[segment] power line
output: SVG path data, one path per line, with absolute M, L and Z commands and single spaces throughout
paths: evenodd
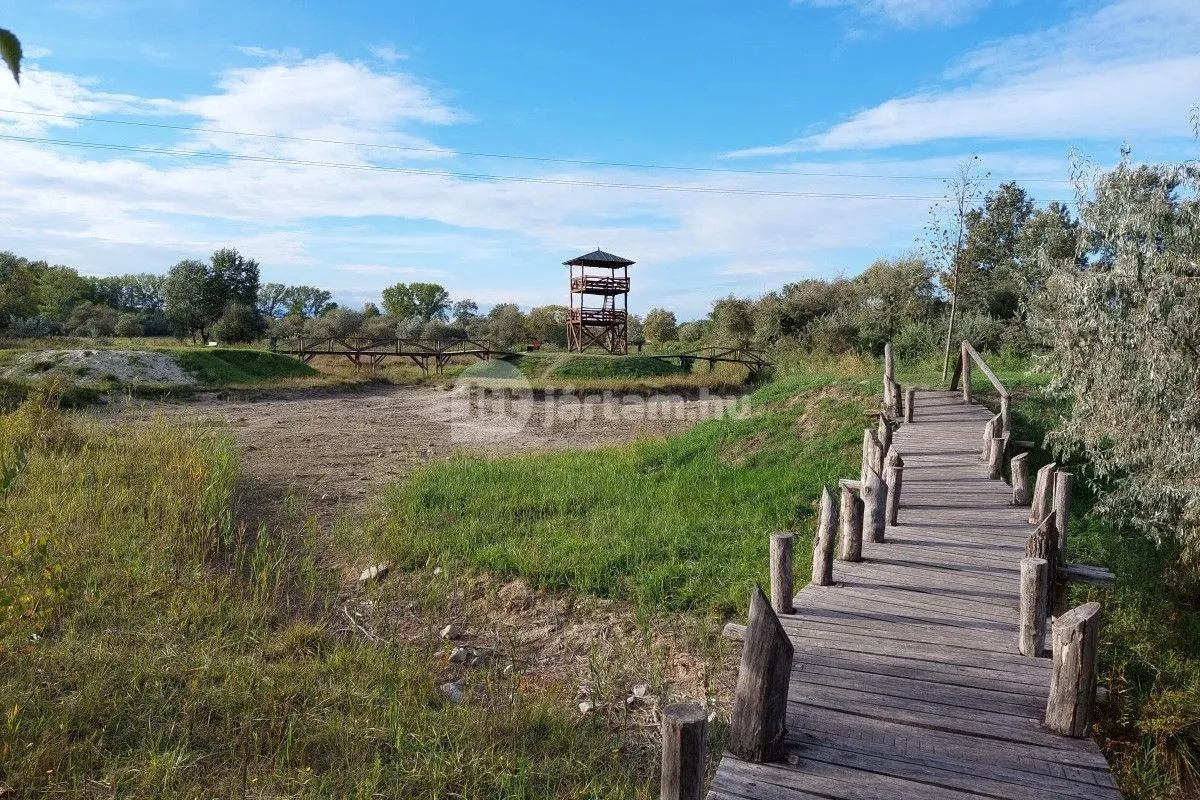
M 424 147 L 361 142 L 346 140 L 302 137 L 279 134 L 239 131 L 87 116 L 0 108 L 0 113 L 54 119 L 179 131 L 319 144 L 329 144 L 386 150 L 526 161 L 531 162 L 566 164 L 581 166 L 612 167 L 707 173 L 767 176 L 788 176 L 866 179 L 911 180 L 944 182 L 951 178 L 925 175 L 786 170 L 760 170 L 577 159 L 455 150 L 433 147 Z M 1070 184 L 1069 179 L 1025 178 L 1022 183 Z
M 642 184 L 465 172 L 338 162 L 316 161 L 279 157 L 207 151 L 196 151 L 94 142 L 89 142 L 0 134 L 0 140 L 68 147 L 138 153 L 146 155 L 223 159 L 335 169 L 420 175 L 503 182 L 516 182 L 571 186 L 744 196 L 790 197 L 837 199 L 920 201 L 935 202 L 945 199 L 937 196 L 792 191 L 718 187 Z

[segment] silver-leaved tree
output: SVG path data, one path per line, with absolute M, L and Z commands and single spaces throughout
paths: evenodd
M 1087 462 L 1091 479 L 1103 485 L 1101 511 L 1160 540 L 1175 539 L 1193 559 L 1200 554 L 1200 204 L 1200 174 L 1194 164 L 1134 166 L 1126 157 L 1119 166 L 1091 181 L 1079 193 L 1079 259 L 1048 260 L 1049 279 L 1035 314 L 1050 349 L 1046 361 L 1053 389 L 1070 399 L 1071 409 L 1050 440 L 1062 456 Z

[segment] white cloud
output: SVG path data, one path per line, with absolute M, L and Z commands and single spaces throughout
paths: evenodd
M 33 45 L 25 45 L 23 42 L 23 57 L 30 59 L 36 59 L 45 58 L 50 56 L 54 53 L 50 49 Z
M 97 90 L 93 81 L 66 74 L 44 70 L 31 64 L 22 74 L 22 81 L 19 86 L 12 81 L 0 81 L 0 132 L 11 134 L 34 135 L 42 133 L 53 127 L 78 127 L 78 122 L 37 115 L 97 115 L 109 113 L 147 110 L 150 106 L 143 100 L 133 95 L 110 93 Z
M 368 50 L 374 58 L 387 64 L 391 64 L 408 58 L 407 54 L 400 51 L 391 43 L 380 44 L 369 46 Z
M 792 0 L 798 4 L 805 3 L 819 7 L 851 7 L 864 16 L 879 18 L 903 28 L 913 28 L 932 25 L 948 26 L 964 21 L 991 0 Z
M 1073 141 L 1101 138 L 1186 135 L 1188 110 L 1200 93 L 1200 58 L 1192 45 L 1200 35 L 1200 5 L 1190 0 L 1122 0 L 1049 30 L 1004 39 L 978 48 L 950 68 L 945 86 L 884 102 L 822 132 L 777 145 L 732 152 L 735 156 L 767 156 L 807 151 L 883 148 L 955 139 Z M 965 86 L 954 83 L 969 78 Z
M 440 101 L 431 91 L 405 73 L 373 71 L 365 65 L 327 56 L 291 63 L 230 70 L 221 75 L 217 92 L 163 105 L 175 113 L 200 119 L 199 127 L 255 134 L 242 136 L 213 133 L 197 134 L 192 145 L 237 153 L 310 160 L 366 162 L 386 157 L 429 157 L 431 153 L 374 150 L 343 143 L 347 142 L 394 147 L 434 148 L 429 141 L 406 132 L 403 128 L 422 125 L 446 125 L 462 121 L 466 116 Z M 325 142 L 302 142 L 295 139 L 319 139 Z
M 301 51 L 297 48 L 291 47 L 280 49 L 265 48 L 254 46 L 235 46 L 235 49 L 243 54 L 251 57 L 274 61 L 282 61 L 286 62 L 299 61 L 302 57 Z

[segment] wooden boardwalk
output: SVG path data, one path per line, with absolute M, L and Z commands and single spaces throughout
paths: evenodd
M 796 613 L 779 617 L 795 647 L 787 713 L 786 758 L 778 763 L 750 764 L 725 753 L 708 794 L 709 800 L 763 800 L 939 798 L 1004 798 L 1008 799 L 1079 798 L 1102 800 L 1121 797 L 1104 758 L 1093 741 L 1056 736 L 1040 727 L 1050 686 L 1050 660 L 1022 657 L 1017 650 L 1020 560 L 1032 527 L 1027 523 L 1028 509 L 1011 505 L 1011 489 L 1002 481 L 989 480 L 980 453 L 982 430 L 992 413 L 949 392 L 919 392 L 915 404 L 915 421 L 898 429 L 892 446 L 905 458 L 899 525 L 887 529 L 886 544 L 865 543 L 863 563 L 835 562 L 834 587 L 807 586 L 795 597 Z

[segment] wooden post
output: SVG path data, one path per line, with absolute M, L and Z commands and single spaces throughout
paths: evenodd
M 704 780 L 706 773 L 708 727 L 707 710 L 698 703 L 675 703 L 667 706 L 663 711 L 662 734 L 661 787 L 660 800 L 701 800 Z
M 880 460 L 885 459 L 891 447 L 892 441 L 892 431 L 889 422 L 886 417 L 881 416 L 879 422 L 877 436 L 880 446 Z M 875 468 L 880 471 L 879 467 Z
M 1093 601 L 1066 612 L 1055 620 L 1052 627 L 1053 657 L 1050 690 L 1044 721 L 1047 728 L 1062 735 L 1082 738 L 1089 734 L 1095 698 L 1100 605 Z
M 1030 657 L 1040 657 L 1044 650 L 1047 613 L 1047 597 L 1049 586 L 1049 568 L 1047 559 L 1034 557 L 1026 557 L 1020 561 L 1020 600 L 1019 651 L 1022 655 Z
M 888 488 L 879 473 L 872 468 L 868 472 L 867 477 L 862 486 L 861 495 L 864 505 L 864 536 L 874 543 L 880 543 L 885 542 L 887 492 Z
M 915 388 L 910 387 L 906 391 L 905 395 L 904 416 L 905 423 L 912 423 L 914 419 Z
M 1058 471 L 1055 475 L 1054 485 L 1053 508 L 1055 512 L 1058 538 L 1058 550 L 1060 557 L 1060 565 L 1065 562 L 1067 550 L 1070 497 L 1073 475 L 1068 472 Z
M 983 430 L 980 460 L 985 461 L 989 460 L 990 444 L 991 440 L 995 437 L 995 427 L 994 418 L 986 423 Z
M 854 492 L 851 488 L 842 485 L 840 503 L 841 542 L 840 559 L 844 561 L 855 562 L 861 562 L 864 515 L 864 502 Z
M 834 546 L 838 525 L 838 510 L 833 496 L 828 487 L 823 487 L 818 528 L 814 541 L 814 549 L 811 582 L 819 586 L 828 586 L 833 584 L 833 564 Z M 789 609 L 787 613 L 791 613 L 789 597 Z M 772 582 L 774 598 L 774 580 Z
M 1013 505 L 1020 506 L 1027 506 L 1031 503 L 1029 480 L 1029 453 L 1022 453 L 1010 459 L 1010 468 L 1013 493 Z
M 1006 394 L 1002 394 L 1000 400 L 1000 411 L 1001 423 L 1006 434 L 1011 434 L 1012 429 L 1011 424 L 1011 420 L 1010 397 Z
M 745 634 L 735 693 L 728 743 L 729 752 L 746 761 L 761 762 L 775 759 L 780 755 L 784 736 L 788 690 L 794 652 L 794 648 L 760 588 L 756 586 L 751 595 L 749 622 Z
M 899 383 L 892 381 L 891 414 L 894 419 L 899 420 L 903 413 L 903 389 Z
M 1056 463 L 1053 462 L 1044 466 L 1037 472 L 1030 513 L 1028 520 L 1029 524 L 1038 525 L 1051 512 Z
M 962 394 L 964 403 L 969 405 L 972 401 L 972 359 L 964 341 L 961 347 L 962 375 Z
M 860 473 L 860 481 L 865 480 L 866 474 L 868 469 L 873 462 L 872 446 L 873 442 L 873 434 L 870 428 L 864 429 L 862 449 L 862 457 Z
M 894 356 L 892 342 L 885 342 L 884 349 L 884 369 L 885 381 L 889 382 L 894 380 Z
M 884 475 L 887 486 L 886 515 L 887 524 L 894 526 L 898 524 L 898 511 L 903 478 L 904 462 L 898 451 L 892 450 L 888 457 Z
M 793 545 L 794 537 L 792 533 L 781 532 L 770 534 L 770 576 L 772 605 L 777 614 L 793 614 L 792 598 L 794 593 L 793 564 Z
M 1004 454 L 1007 442 L 1006 438 L 1003 437 L 999 438 L 992 438 L 989 443 L 988 454 L 989 474 L 989 478 L 994 479 L 1001 479 L 1003 472 Z
M 1055 589 L 1058 584 L 1059 555 L 1057 549 L 1057 538 L 1055 526 L 1054 511 L 1049 513 L 1026 542 L 1026 557 L 1041 559 L 1047 561 L 1047 592 L 1045 614 L 1052 612 Z

